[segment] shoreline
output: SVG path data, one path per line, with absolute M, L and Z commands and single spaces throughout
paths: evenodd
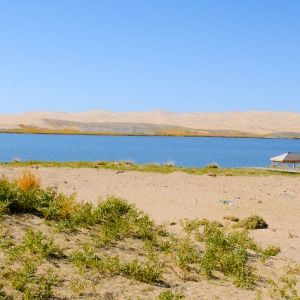
M 247 135 L 220 135 L 216 134 L 212 135 L 206 134 L 176 134 L 141 134 L 137 133 L 127 134 L 121 133 L 89 132 L 75 132 L 71 133 L 71 132 L 54 131 L 48 132 L 51 130 L 36 132 L 17 130 L 0 130 L 0 134 L 25 134 L 48 135 L 71 135 L 94 136 L 122 136 L 153 137 L 192 137 L 199 138 L 197 137 L 220 138 L 237 138 L 268 139 L 284 139 L 292 140 L 290 139 L 296 140 L 300 139 L 300 135 L 297 137 L 279 137 L 281 136 L 276 137 L 268 136 L 268 134 L 264 135 L 251 134 Z
M 100 170 L 100 169 L 120 171 L 121 172 L 133 171 L 151 173 L 171 174 L 179 172 L 191 175 L 205 175 L 214 177 L 219 176 L 225 177 L 244 176 L 254 177 L 261 176 L 286 176 L 295 177 L 300 176 L 300 174 L 296 172 L 288 172 L 290 169 L 278 168 L 274 169 L 270 168 L 250 167 L 226 168 L 219 167 L 218 165 L 212 164 L 202 168 L 198 167 L 189 167 L 175 166 L 171 164 L 139 164 L 129 161 L 71 161 L 67 162 L 47 161 L 40 161 L 30 160 L 32 161 L 0 162 L 0 168 L 3 167 L 7 168 L 10 167 L 22 168 L 27 167 L 39 169 L 40 167 L 51 168 L 62 168 L 81 169 L 83 168 Z

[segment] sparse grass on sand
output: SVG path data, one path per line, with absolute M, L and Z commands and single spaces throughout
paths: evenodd
M 18 161 L 6 162 L 0 163 L 0 166 L 15 167 L 48 167 L 57 167 L 80 168 L 109 169 L 127 171 L 153 172 L 158 173 L 163 173 L 167 174 L 175 172 L 184 172 L 188 174 L 201 175 L 208 175 L 213 177 L 218 176 L 281 176 L 298 177 L 300 174 L 284 172 L 276 171 L 264 170 L 252 168 L 222 168 L 214 163 L 203 168 L 192 168 L 176 166 L 175 167 L 174 162 L 170 162 L 160 165 L 156 163 L 144 164 L 136 164 L 132 161 L 122 161 L 116 162 L 102 161 L 90 162 L 86 161 L 80 162 L 63 162 L 27 161 L 23 162 Z
M 286 295 L 286 299 L 299 299 L 295 287 L 299 278 L 298 266 L 288 266 L 282 280 L 271 279 L 268 274 L 258 276 L 256 269 L 258 264 L 264 264 L 273 256 L 280 252 L 280 248 L 270 245 L 265 249 L 251 238 L 245 229 L 232 230 L 218 222 L 212 222 L 208 220 L 182 220 L 181 225 L 186 235 L 180 236 L 169 233 L 165 225 L 158 225 L 146 214 L 125 200 L 112 196 L 99 200 L 98 205 L 76 202 L 75 194 L 68 196 L 54 191 L 50 188 L 42 189 L 38 185 L 22 188 L 18 182 L 10 182 L 4 178 L 0 180 L 0 210 L 1 214 L 0 237 L 0 299 L 144 299 L 172 300 L 190 298 L 185 291 L 190 281 L 201 285 L 205 281 L 209 284 L 226 286 L 237 289 L 257 289 L 257 284 L 264 284 L 269 290 L 268 295 L 277 299 L 278 295 Z M 39 182 L 35 176 L 29 172 L 26 178 L 33 178 Z

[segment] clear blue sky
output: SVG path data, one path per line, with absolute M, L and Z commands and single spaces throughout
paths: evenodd
M 244 111 L 249 110 L 300 111 L 300 0 L 180 0 L 34 0 L 0 0 L 0 113 L 13 113 L 44 110 L 78 112 L 99 109 L 115 111 L 143 111 L 159 109 L 180 112 Z

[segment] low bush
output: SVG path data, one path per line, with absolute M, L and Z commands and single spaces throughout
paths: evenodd
M 268 228 L 268 225 L 264 219 L 259 216 L 255 215 L 254 215 L 240 221 L 236 224 L 233 225 L 233 228 L 242 228 L 254 230 L 255 229 L 259 229 Z
M 275 256 L 281 251 L 280 247 L 269 245 L 264 251 L 263 249 L 262 255 L 266 256 L 267 257 L 271 256 Z
M 191 234 L 192 232 L 197 230 L 200 226 L 205 226 L 209 224 L 209 222 L 208 220 L 204 218 L 200 220 L 196 218 L 197 219 L 190 220 L 185 218 L 185 219 L 180 220 L 180 223 L 183 229 L 187 234 Z
M 40 231 L 35 232 L 29 229 L 27 229 L 24 237 L 22 243 L 12 248 L 12 252 L 16 253 L 21 252 L 19 253 L 24 253 L 24 251 L 28 251 L 32 254 L 36 254 L 37 255 L 45 258 L 56 257 L 61 257 L 63 256 L 63 252 L 59 245 L 55 244 L 52 238 L 49 238 L 46 236 Z M 14 255 L 15 257 L 18 255 Z
M 213 168 L 214 169 L 220 168 L 219 167 L 217 163 L 212 163 L 210 164 L 205 166 L 205 168 L 209 169 Z
M 13 288 L 14 288 L 19 291 L 24 292 L 28 284 L 29 284 L 34 281 L 35 277 L 36 269 L 36 265 L 31 262 L 32 261 L 27 260 L 22 267 L 17 270 L 12 271 L 8 279 L 11 281 Z
M 182 219 L 184 220 L 180 220 L 180 223 L 185 232 L 189 234 L 198 229 L 203 223 L 202 221 L 197 219 L 192 220 L 186 219 Z
M 176 300 L 185 299 L 185 297 L 183 293 L 179 291 L 180 292 L 173 292 L 170 290 L 165 290 L 161 292 L 158 297 L 158 300 Z
M 46 274 L 38 275 L 36 273 L 36 265 L 29 260 L 26 260 L 20 268 L 16 270 L 12 270 L 8 273 L 7 278 L 11 283 L 13 288 L 23 293 L 23 300 L 38 299 L 49 299 L 53 294 L 53 289 L 58 283 L 58 276 L 50 269 L 47 270 Z
M 129 236 L 139 239 L 146 240 L 154 240 L 160 232 L 155 226 L 153 220 L 150 220 L 149 216 L 136 208 L 134 204 L 129 204 L 126 200 L 110 196 L 105 200 L 99 202 L 94 212 L 94 218 L 96 223 L 101 225 L 101 237 L 97 240 L 103 244 L 110 244 Z
M 99 261 L 100 259 L 96 256 L 92 250 L 88 245 L 84 245 L 83 247 L 83 251 L 75 250 L 77 251 L 72 252 L 69 258 L 79 270 L 81 272 L 86 268 L 90 269 L 94 269 L 98 268 Z
M 48 238 L 47 236 L 43 235 L 41 231 L 35 232 L 27 228 L 25 236 L 22 239 L 21 243 L 15 245 L 11 238 L 4 238 L 0 243 L 0 247 L 4 252 L 9 260 L 14 261 L 22 261 L 28 259 L 39 261 L 43 258 L 49 259 L 54 258 L 60 258 L 64 257 L 63 252 L 59 245 L 55 244 L 52 238 Z
M 286 273 L 289 275 L 300 275 L 300 264 L 291 265 L 289 264 L 286 268 Z
M 248 237 L 248 233 L 246 231 L 242 232 L 232 232 L 227 235 L 217 227 L 212 225 L 205 226 L 204 232 L 205 254 L 201 260 L 200 265 L 202 269 L 208 278 L 213 278 L 213 271 L 219 271 L 228 276 L 233 277 L 233 283 L 238 286 L 251 286 L 254 282 L 254 275 L 248 261 L 249 256 L 246 249 L 258 250 L 259 248 L 252 239 Z
M 10 183 L 6 178 L 0 180 L 0 202 L 2 209 L 2 213 L 32 213 L 38 215 L 43 215 L 43 211 L 53 200 L 56 196 L 56 194 L 53 190 L 49 188 L 45 189 L 40 189 L 40 188 L 24 190 L 20 188 L 16 182 Z
M 122 268 L 122 272 L 126 275 L 138 281 L 149 283 L 157 282 L 161 280 L 163 272 L 163 266 L 159 263 L 155 262 L 151 260 L 143 261 L 141 262 L 136 259 L 128 263 L 123 263 Z
M 43 217 L 52 224 L 56 224 L 59 230 L 74 230 L 78 227 L 84 227 L 91 226 L 96 224 L 101 226 L 101 237 L 98 241 L 104 244 L 110 244 L 127 236 L 138 238 L 145 240 L 154 240 L 158 234 L 162 233 L 162 230 L 158 230 L 155 226 L 154 222 L 143 212 L 138 210 L 133 204 L 129 204 L 126 200 L 111 196 L 104 200 L 101 200 L 96 207 L 88 203 L 77 203 L 75 194 L 68 196 L 61 193 L 59 194 L 49 188 L 45 189 L 38 188 L 25 190 L 21 189 L 15 182 L 10 183 L 5 179 L 0 179 L 0 211 L 2 214 L 9 213 L 31 213 Z
M 295 278 L 286 276 L 282 276 L 277 280 L 269 279 L 268 281 L 270 285 L 269 290 L 269 295 L 270 295 L 272 299 L 280 299 L 295 300 L 299 300 L 300 298 L 296 287 L 297 281 Z
M 83 251 L 77 251 L 73 252 L 70 256 L 71 261 L 78 267 L 81 272 L 86 268 L 98 270 L 97 271 L 102 274 L 117 275 L 122 274 L 142 282 L 150 283 L 159 281 L 161 279 L 163 271 L 163 266 L 160 264 L 151 260 L 143 261 L 139 261 L 136 259 L 130 262 L 121 262 L 118 256 L 107 256 L 103 258 L 100 258 L 94 254 L 94 252 L 88 246 L 84 246 Z
M 184 238 L 186 239 L 173 239 L 171 245 L 170 243 L 171 248 L 169 250 L 174 261 L 176 265 L 178 265 L 182 270 L 186 270 L 188 269 L 190 264 L 196 264 L 200 262 L 201 257 L 201 253 L 197 247 L 193 244 L 189 238 Z

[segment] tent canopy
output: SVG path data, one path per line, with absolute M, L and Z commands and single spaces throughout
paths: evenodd
M 288 152 L 287 153 L 274 157 L 270 159 L 273 162 L 290 163 L 300 163 L 300 153 L 296 153 Z

